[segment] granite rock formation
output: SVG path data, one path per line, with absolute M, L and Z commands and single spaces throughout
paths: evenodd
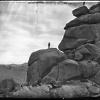
M 35 84 L 33 83 L 39 81 L 50 72 L 53 67 L 62 61 L 66 58 L 65 54 L 61 52 L 55 48 L 49 48 L 51 49 L 46 49 L 37 51 L 32 53 L 29 59 L 28 65 L 29 65 L 27 73 L 27 83 L 30 84 Z
M 61 82 L 69 80 L 74 79 L 74 77 L 83 78 L 89 78 L 96 75 L 100 68 L 99 67 L 100 50 L 99 52 L 100 46 L 100 14 L 99 10 L 95 10 L 97 11 L 93 13 L 90 12 L 94 11 L 94 9 L 99 8 L 99 4 L 98 4 L 96 5 L 95 5 L 89 9 L 85 6 L 78 8 L 72 11 L 73 15 L 78 17 L 66 24 L 65 28 L 65 33 L 63 38 L 61 42 L 58 47 L 63 52 L 61 52 L 55 48 L 51 48 L 37 51 L 32 53 L 29 59 L 28 64 L 27 78 L 27 82 L 28 84 L 32 84 L 40 82 L 47 82 L 53 81 L 57 82 L 57 81 Z
M 90 94 L 94 95 L 96 94 L 100 94 L 100 88 L 92 84 L 91 86 L 90 83 L 91 82 L 97 84 L 95 85 L 100 85 L 100 5 L 99 7 L 100 4 L 96 4 L 89 9 L 85 6 L 78 8 L 72 11 L 73 15 L 77 17 L 68 23 L 66 25 L 64 28 L 65 29 L 65 33 L 62 40 L 58 46 L 59 50 L 55 48 L 51 48 L 40 50 L 37 51 L 32 53 L 29 59 L 28 64 L 27 77 L 27 81 L 28 85 L 30 85 L 34 86 L 37 84 L 39 85 L 44 84 L 48 84 L 52 85 L 52 88 L 50 93 L 53 94 L 53 97 L 58 97 L 56 96 L 63 97 L 77 97 L 77 95 L 80 96 L 89 96 Z M 73 84 L 72 86 L 70 85 Z M 69 86 L 68 84 L 69 82 Z M 67 96 L 66 94 L 67 92 Z
M 77 17 L 81 17 L 79 16 L 84 15 L 88 13 L 89 11 L 89 10 L 86 6 L 82 6 L 82 7 L 76 9 L 72 11 L 73 15 Z
M 94 77 L 95 76 L 95 80 L 95 81 L 99 81 L 97 80 L 97 75 L 98 77 L 99 79 L 99 72 L 98 72 L 100 65 L 99 66 L 100 62 L 100 4 L 96 4 L 91 7 L 90 8 L 88 12 L 84 12 L 84 14 L 83 15 L 80 11 L 83 10 L 87 10 L 83 8 L 85 7 L 84 6 L 76 9 L 77 10 L 73 10 L 73 15 L 77 17 L 78 18 L 76 18 L 68 23 L 66 25 L 64 28 L 65 29 L 65 33 L 63 38 L 58 47 L 59 47 L 60 50 L 64 52 L 69 59 L 73 59 L 73 60 L 78 61 L 78 63 L 84 64 L 79 66 L 84 69 L 85 68 L 86 68 L 84 72 L 87 77 L 89 73 L 92 75 L 91 73 L 94 72 L 97 74 L 96 77 L 95 75 L 91 77 Z M 96 66 L 95 64 L 94 70 L 96 67 L 97 69 L 96 68 L 97 72 L 93 71 L 92 65 L 93 67 L 94 62 L 98 63 L 97 64 Z M 78 12 L 79 15 L 79 12 L 80 12 L 80 15 L 77 16 L 77 12 Z M 89 64 L 91 61 L 92 63 L 89 66 Z M 88 68 L 91 66 L 91 67 L 89 70 Z M 76 11 L 76 15 L 74 14 Z M 87 69 L 86 67 L 87 65 Z M 85 67 L 82 67 L 83 66 Z

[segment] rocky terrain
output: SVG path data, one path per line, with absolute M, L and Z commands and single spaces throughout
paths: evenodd
M 29 60 L 27 64 L 22 65 L 17 69 L 21 68 L 20 69 L 22 68 L 22 70 L 18 70 L 21 74 L 17 73 L 18 77 L 24 72 L 24 78 L 25 78 L 24 82 L 20 82 L 15 80 L 14 76 L 9 78 L 3 79 L 1 80 L 0 85 L 0 92 L 2 97 L 11 97 L 40 98 L 70 98 L 91 97 L 99 97 L 100 95 L 100 43 L 100 4 L 96 4 L 89 8 L 89 9 L 85 6 L 80 7 L 72 11 L 73 16 L 77 17 L 68 23 L 67 23 L 64 28 L 65 29 L 65 33 L 58 47 L 60 49 L 54 48 L 42 49 L 32 53 L 29 58 Z M 7 68 L 11 70 L 14 69 L 10 66 L 15 66 L 17 70 L 16 65 L 11 65 L 7 67 Z M 2 65 L 2 66 L 4 69 L 4 65 Z
M 27 68 L 28 68 L 27 63 L 23 64 L 13 64 L 5 65 L 1 64 L 0 67 L 0 81 L 2 81 L 4 79 L 8 78 L 12 78 L 17 82 L 21 84 L 26 82 Z

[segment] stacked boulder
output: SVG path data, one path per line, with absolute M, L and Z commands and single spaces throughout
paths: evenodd
M 87 79 L 97 82 L 99 85 L 100 83 L 100 79 L 98 79 L 100 74 L 100 31 L 100 4 L 98 4 L 93 6 L 89 9 L 85 6 L 78 8 L 72 11 L 73 15 L 77 17 L 76 18 L 68 23 L 66 25 L 64 28 L 65 29 L 65 33 L 63 38 L 61 42 L 58 47 L 60 49 L 52 48 L 39 50 L 35 52 L 32 53 L 29 59 L 28 64 L 27 77 L 27 81 L 28 85 L 35 85 L 41 83 L 45 84 L 43 83 L 49 84 L 47 83 L 59 84 L 59 83 L 63 84 L 68 81 L 74 80 L 78 80 Z
M 58 47 L 59 47 L 59 49 L 65 53 L 69 59 L 72 59 L 76 61 L 80 64 L 80 66 L 82 69 L 83 73 L 85 73 L 86 74 L 82 76 L 89 78 L 89 72 L 93 77 L 99 72 L 100 66 L 99 68 L 100 60 L 100 4 L 95 4 L 97 5 L 93 5 L 89 10 L 86 6 L 81 7 L 76 9 L 72 12 L 73 14 L 76 18 L 68 23 L 66 25 L 64 28 L 65 29 L 65 33 L 63 38 L 61 42 Z M 95 70 L 91 70 L 94 68 L 92 67 L 93 65 Z M 94 80 L 98 82 L 98 78 L 97 79 Z M 84 68 L 86 68 L 85 71 L 84 70 L 83 72 Z M 99 78 L 99 74 L 95 76 L 98 76 Z M 85 67 L 82 67 L 83 66 Z M 99 83 L 100 85 L 100 82 Z

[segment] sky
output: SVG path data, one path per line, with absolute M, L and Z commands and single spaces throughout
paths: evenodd
M 0 2 L 0 64 L 21 64 L 27 62 L 32 52 L 42 49 L 47 49 L 48 42 L 50 42 L 52 48 L 58 48 L 58 46 L 62 39 L 64 34 L 64 27 L 66 24 L 66 23 L 75 18 L 72 14 L 72 10 L 76 8 L 77 7 L 82 5 L 82 3 L 76 4 L 75 3 L 69 4 L 47 4 L 43 3 L 41 4 L 22 2 Z M 87 3 L 87 7 L 91 5 Z

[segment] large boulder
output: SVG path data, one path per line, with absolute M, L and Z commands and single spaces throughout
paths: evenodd
M 89 13 L 89 9 L 85 6 L 81 6 L 83 7 L 80 7 L 76 9 L 75 8 L 72 12 L 74 16 L 79 17 L 88 13 Z
M 87 14 L 83 16 L 81 16 L 77 18 L 74 19 L 68 23 L 66 25 L 64 28 L 65 29 L 67 29 L 71 27 L 79 26 L 85 24 L 96 24 L 100 23 L 100 13 L 95 13 L 93 14 Z
M 84 24 L 86 25 L 82 25 L 75 27 L 73 27 L 65 31 L 65 36 L 69 38 L 70 37 L 71 38 L 72 37 L 78 39 L 83 39 L 94 40 L 96 37 L 96 33 L 99 33 L 100 31 L 99 27 L 100 29 L 100 24 L 96 24 L 90 25 Z
M 88 14 L 80 17 L 79 20 L 80 20 L 84 23 L 89 24 L 95 24 L 100 23 L 100 13 L 96 13 L 92 14 Z
M 55 53 L 56 51 L 56 55 L 59 54 L 63 55 L 62 54 L 58 52 L 60 51 L 55 48 L 51 48 L 49 49 L 43 49 L 33 52 L 30 57 L 28 62 L 28 66 L 30 66 L 33 62 L 37 61 L 40 57 L 40 55 L 45 53 L 46 55 L 49 51 L 49 53 L 53 51 Z
M 51 73 L 47 73 L 49 74 L 47 75 L 42 79 L 42 83 L 53 83 L 51 82 L 56 83 L 64 83 L 65 81 L 69 81 L 68 80 L 73 78 L 73 79 L 77 77 L 81 76 L 81 71 L 80 73 L 79 65 L 76 61 L 68 59 L 65 60 L 54 67 L 52 69 L 50 72 Z
M 100 69 L 100 67 L 97 62 L 93 61 L 86 61 L 88 60 L 80 61 L 79 63 L 73 60 L 67 59 L 65 60 L 56 66 L 52 68 L 52 69 L 48 75 L 47 75 L 42 79 L 42 83 L 46 83 L 49 84 L 47 83 L 60 84 L 64 84 L 68 81 L 73 80 L 77 80 L 88 79 L 95 76 L 96 74 Z
M 82 25 L 75 27 L 70 28 L 67 30 L 66 30 L 63 38 L 58 47 L 60 50 L 64 52 L 65 50 L 69 49 L 73 49 L 79 47 L 79 46 L 84 44 L 88 42 L 94 42 L 95 40 L 99 40 L 100 36 L 99 32 L 100 34 L 100 24 L 92 24 L 90 25 Z
M 58 47 L 60 47 L 58 48 L 66 54 L 65 51 L 68 50 L 76 49 L 78 47 L 86 43 L 87 43 L 88 40 L 84 39 L 72 39 L 64 37 L 63 38 L 61 42 Z
M 5 79 L 1 81 L 0 84 L 0 94 L 7 94 L 7 93 L 15 91 L 18 84 L 12 79 Z
M 78 19 L 80 18 L 76 18 L 72 20 L 66 24 L 64 28 L 65 30 L 71 27 L 79 26 L 83 24 L 85 24 L 80 20 Z
M 28 84 L 33 84 L 38 81 L 40 80 L 46 75 L 50 72 L 53 67 L 62 61 L 66 58 L 65 54 L 64 54 L 55 48 L 49 48 L 51 49 L 46 49 L 39 51 L 38 51 L 34 53 L 33 52 L 29 59 L 29 66 L 27 72 L 27 80 Z M 37 60 L 34 60 L 35 59 Z
M 99 3 L 95 5 L 94 4 L 91 8 L 90 6 L 89 13 L 93 13 L 100 12 L 100 3 Z

